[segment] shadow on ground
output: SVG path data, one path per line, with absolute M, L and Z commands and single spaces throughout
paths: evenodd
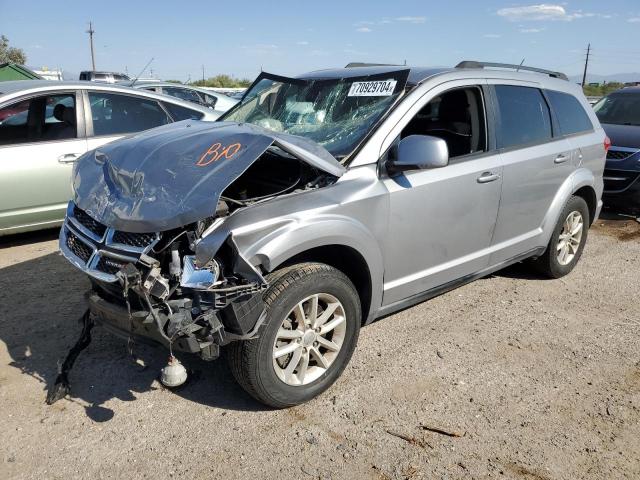
M 16 234 L 0 237 L 0 249 L 25 245 L 58 239 L 60 228 L 56 228 L 54 229 L 50 229 Z
M 84 294 L 90 287 L 88 280 L 57 253 L 53 253 L 0 269 L 0 341 L 4 342 L 11 358 L 10 365 L 43 383 L 41 397 L 44 403 L 47 387 L 53 383 L 57 374 L 57 362 L 62 361 L 82 330 L 78 321 L 85 309 Z M 135 352 L 147 365 L 145 369 L 136 364 L 127 353 L 125 342 L 104 332 L 98 326 L 93 333 L 94 340 L 80 356 L 70 376 L 72 392 L 71 398 L 85 405 L 87 415 L 95 421 L 109 421 L 116 413 L 104 405 L 111 400 L 135 401 L 138 394 L 161 388 L 156 380 L 160 369 L 166 363 L 167 353 L 162 347 L 157 349 L 144 345 L 136 345 Z M 261 410 L 265 408 L 250 397 L 235 383 L 225 361 L 205 362 L 194 356 L 181 356 L 185 366 L 193 372 L 192 380 L 173 394 L 204 405 L 233 410 Z M 594 227 L 606 234 L 635 238 L 640 229 L 640 224 L 628 217 L 609 218 L 599 219 Z M 57 238 L 57 229 L 0 239 L 0 249 L 51 240 Z M 495 273 L 496 276 L 536 280 L 542 280 L 525 262 L 514 265 Z
M 61 362 L 80 334 L 81 326 L 78 321 L 85 309 L 84 293 L 89 287 L 89 281 L 56 252 L 44 256 L 0 269 L 0 341 L 4 342 L 11 358 L 10 365 L 42 382 L 42 399 L 44 403 L 47 387 L 53 383 L 57 374 L 57 362 Z M 134 362 L 128 354 L 125 342 L 98 328 L 93 329 L 93 341 L 80 355 L 70 376 L 72 393 L 71 398 L 86 406 L 87 415 L 96 421 L 109 421 L 116 413 L 103 405 L 110 400 L 135 401 L 137 394 L 160 388 L 155 380 L 167 357 L 166 349 L 135 345 L 135 353 L 147 364 L 145 369 Z M 259 410 L 264 408 L 245 393 L 235 382 L 225 361 L 205 362 L 192 355 L 181 358 L 188 369 L 194 372 L 193 380 L 174 393 L 188 400 L 214 407 L 237 410 Z M 28 239 L 14 239 L 11 241 L 30 243 Z

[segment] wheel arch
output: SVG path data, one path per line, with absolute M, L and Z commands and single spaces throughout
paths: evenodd
M 362 254 L 352 247 L 342 244 L 329 244 L 311 248 L 298 253 L 285 260 L 274 268 L 274 270 L 286 267 L 294 264 L 306 262 L 315 262 L 327 264 L 339 270 L 347 276 L 354 285 L 358 293 L 360 299 L 363 318 L 361 323 L 366 324 L 371 310 L 373 289 L 371 272 L 365 259 Z
M 558 221 L 561 213 L 568 200 L 574 195 L 579 196 L 584 199 L 589 207 L 590 217 L 590 223 L 592 223 L 597 209 L 598 200 L 596 190 L 596 180 L 592 171 L 585 168 L 580 168 L 565 180 L 557 191 L 553 200 L 541 225 L 541 228 L 543 232 L 541 244 L 546 246 L 549 241 L 554 228 Z
M 594 222 L 597 209 L 597 198 L 595 190 L 592 186 L 588 185 L 584 185 L 573 192 L 573 196 L 577 196 L 583 198 L 587 204 L 589 211 L 589 226 Z

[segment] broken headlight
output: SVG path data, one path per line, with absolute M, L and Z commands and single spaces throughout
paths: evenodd
M 180 281 L 180 285 L 183 287 L 199 290 L 206 290 L 218 282 L 220 277 L 220 268 L 217 262 L 213 261 L 209 262 L 205 267 L 201 268 L 195 267 L 195 256 L 183 256 L 183 267 Z

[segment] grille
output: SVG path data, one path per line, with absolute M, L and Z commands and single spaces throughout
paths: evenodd
M 623 160 L 629 157 L 635 153 L 636 152 L 621 151 L 617 150 L 613 150 L 609 149 L 607 153 L 607 159 L 610 160 Z
M 102 237 L 106 230 L 106 226 L 100 223 L 95 220 L 85 212 L 76 206 L 74 206 L 73 214 L 76 220 L 86 228 L 97 236 Z
M 66 244 L 69 249 L 79 258 L 86 263 L 92 255 L 92 249 L 78 238 L 76 235 L 71 232 L 68 232 L 66 240 Z
M 116 275 L 127 262 L 136 263 L 140 256 L 148 251 L 160 238 L 160 233 L 135 233 L 118 231 L 93 219 L 87 212 L 72 204 L 63 228 L 64 237 L 60 246 L 63 254 L 77 266 L 99 281 L 114 282 L 118 279 Z
M 605 192 L 615 192 L 624 190 L 631 186 L 640 175 L 636 172 L 630 172 L 618 170 L 604 170 L 604 188 Z
M 112 242 L 126 245 L 131 246 L 144 248 L 151 244 L 156 238 L 154 233 L 134 233 L 119 231 L 114 231 Z
M 102 272 L 107 273 L 113 275 L 119 271 L 126 263 L 109 258 L 105 257 L 101 257 L 96 265 L 96 269 Z

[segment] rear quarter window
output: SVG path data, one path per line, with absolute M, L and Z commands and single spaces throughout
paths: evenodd
M 189 120 L 199 120 L 205 115 L 201 112 L 167 102 L 163 102 L 163 104 L 170 114 L 174 121 Z
M 572 95 L 561 92 L 548 90 L 546 93 L 556 117 L 559 125 L 561 135 L 569 135 L 593 130 L 593 126 L 581 103 Z
M 498 108 L 497 131 L 498 148 L 509 148 L 530 145 L 543 142 L 552 138 L 552 134 L 550 110 L 541 91 L 537 88 L 506 85 L 495 85 Z

